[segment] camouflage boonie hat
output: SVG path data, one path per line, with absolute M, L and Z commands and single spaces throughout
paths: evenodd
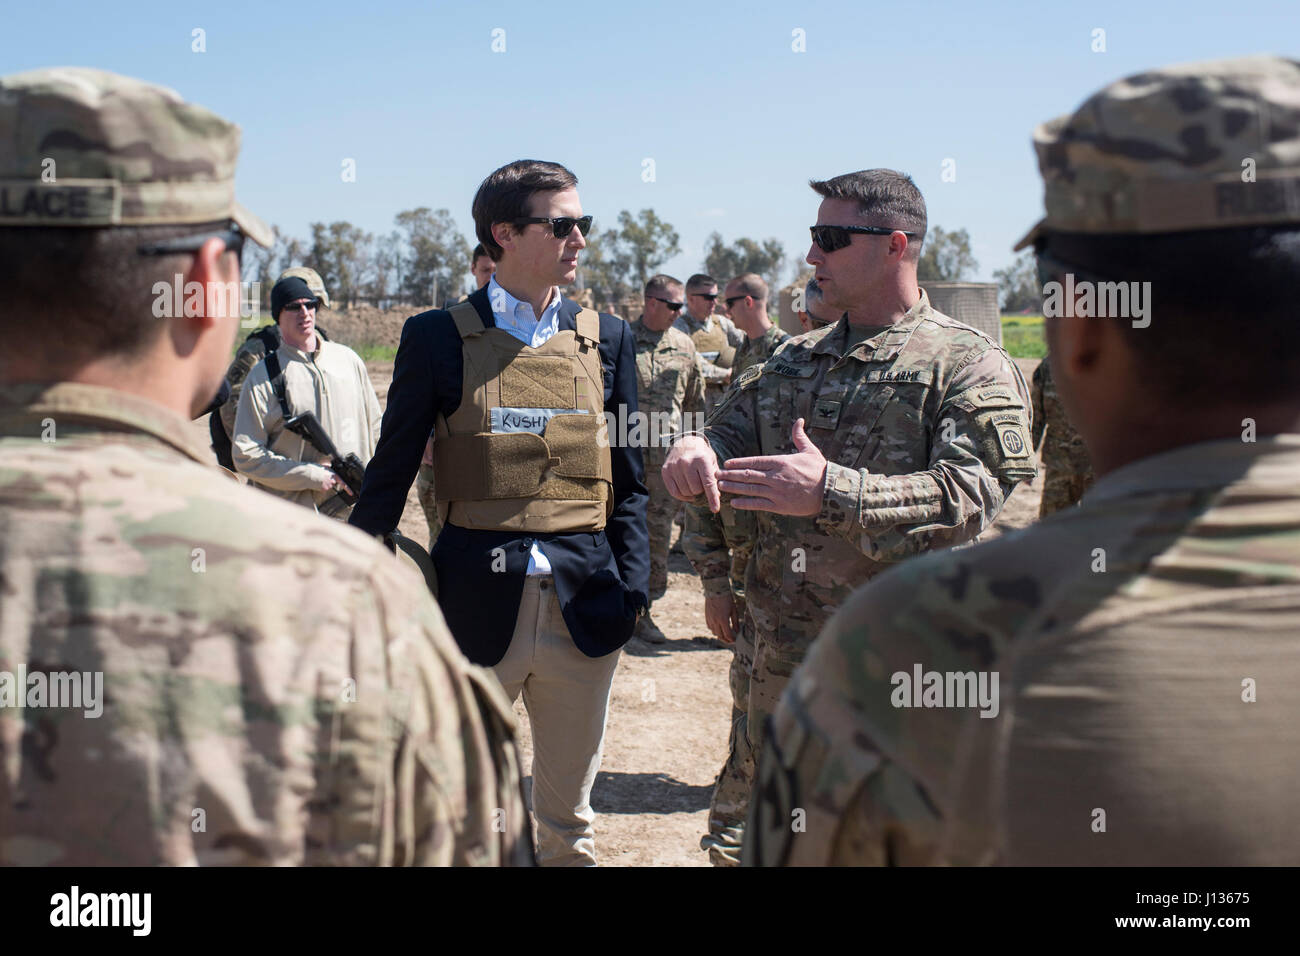
M 312 293 L 319 298 L 325 307 L 331 307 L 329 297 L 322 279 L 316 271 L 307 267 L 292 267 L 283 271 L 277 279 L 277 282 L 289 277 L 295 277 L 303 279 Z
M 234 200 L 234 170 L 240 142 L 239 128 L 200 106 L 188 103 L 170 89 L 100 70 L 84 68 L 47 68 L 0 78 L 0 227 L 29 226 L 87 227 L 201 223 L 232 219 L 249 239 L 266 247 L 273 237 L 265 224 Z
M 1035 130 L 1034 141 L 1045 186 L 1046 215 L 1014 248 L 1018 252 L 1047 232 L 1112 233 L 1160 233 L 1300 222 L 1300 62 L 1273 56 L 1250 57 L 1173 66 L 1128 77 L 1094 94 L 1073 114 L 1044 123 Z

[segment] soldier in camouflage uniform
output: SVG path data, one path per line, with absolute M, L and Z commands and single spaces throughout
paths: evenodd
M 1300 295 L 1300 62 L 1264 56 L 1177 66 L 1138 74 L 1104 88 L 1072 114 L 1039 126 L 1035 134 L 1048 214 L 1020 245 L 1034 244 L 1045 294 L 1046 339 L 1064 405 L 1086 441 L 1099 479 L 1079 505 L 980 547 L 919 558 L 867 585 L 837 614 L 790 685 L 763 753 L 744 853 L 756 863 L 1246 866 L 1300 863 L 1300 535 L 1300 329 L 1293 308 Z M 1143 308 L 1095 310 L 1084 304 L 1100 282 L 1149 284 Z M 995 692 L 970 707 L 970 680 Z M 803 808 L 803 832 L 790 831 L 791 808 Z M 1242 157 L 1253 159 L 1253 175 L 1243 178 Z
M 735 861 L 727 856 L 728 848 L 738 845 L 748 793 L 752 785 L 753 761 L 744 727 L 753 654 L 750 631 L 740 628 L 744 617 L 744 579 L 756 532 L 756 512 L 735 510 L 725 501 L 716 515 L 705 506 L 686 504 L 686 521 L 682 537 L 683 548 L 701 578 L 705 596 L 705 621 L 717 639 L 732 646 L 734 653 L 728 676 L 734 705 L 730 722 L 728 755 L 719 774 L 711 801 L 707 832 L 700 843 L 721 866 Z M 790 336 L 771 322 L 767 315 L 768 285 L 759 275 L 748 273 L 731 280 L 725 288 L 724 304 L 735 325 L 745 333 L 746 339 L 736 353 L 734 372 L 741 376 L 748 368 L 765 363 Z
M 638 380 L 638 410 L 647 420 L 657 416 L 658 424 L 645 428 L 647 443 L 644 453 L 645 479 L 649 495 L 647 517 L 650 551 L 649 593 L 652 600 L 663 595 L 667 587 L 667 562 L 673 517 L 679 504 L 667 491 L 660 476 L 668 438 L 682 430 L 684 420 L 697 428 L 704 412 L 704 386 L 697 352 L 689 336 L 672 325 L 682 305 L 684 288 L 678 279 L 662 274 L 651 277 L 644 289 L 644 314 L 630 324 L 634 334 Z M 651 643 L 664 643 L 664 636 L 647 614 L 638 624 L 636 636 Z
M 751 749 L 761 744 L 764 724 L 793 672 L 828 618 L 857 585 L 913 554 L 970 541 L 990 524 L 1017 483 L 1036 473 L 1028 431 L 1028 388 L 1006 353 L 984 334 L 933 310 L 915 277 L 926 220 L 924 199 L 909 178 L 891 170 L 868 170 L 813 184 L 823 198 L 809 258 L 829 305 L 853 313 L 826 328 L 790 339 L 767 364 L 747 369 L 708 420 L 704 436 L 683 437 L 673 446 L 662 473 L 668 490 L 687 500 L 703 493 L 713 511 L 720 507 L 719 491 L 731 495 L 733 507 L 757 511 L 757 539 L 745 580 L 747 614 L 741 628 L 751 628 L 755 647 L 746 728 Z
M 712 412 L 733 379 L 735 352 L 744 343 L 745 335 L 726 316 L 715 314 L 714 309 L 718 295 L 717 281 L 705 274 L 696 274 L 687 279 L 685 305 L 674 326 L 691 337 L 701 358 L 706 390 L 706 410 Z
M 1031 379 L 1033 402 L 1033 443 L 1037 447 L 1041 444 L 1041 457 L 1044 473 L 1040 512 L 1043 517 L 1076 504 L 1095 480 L 1086 448 L 1081 437 L 1066 415 L 1052 377 L 1049 361 L 1045 358 L 1036 368 Z
M 365 534 L 245 487 L 214 466 L 189 420 L 217 391 L 238 327 L 238 254 L 245 237 L 265 245 L 269 230 L 233 200 L 239 129 L 169 90 L 98 70 L 63 68 L 0 77 L 0 212 L 0 339 L 0 609 L 0 863 L 13 865 L 374 864 L 498 864 L 531 860 L 511 709 L 493 675 L 465 663 L 419 575 Z M 95 709 L 31 697 L 32 677 L 76 674 L 103 680 Z M 199 316 L 152 292 L 178 275 L 209 293 Z M 41 181 L 51 159 L 58 179 Z

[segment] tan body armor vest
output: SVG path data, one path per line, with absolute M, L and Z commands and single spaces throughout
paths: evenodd
M 434 445 L 434 486 L 440 518 L 467 529 L 561 532 L 602 530 L 613 507 L 611 458 L 603 406 L 603 373 L 599 355 L 599 316 L 592 309 L 580 309 L 575 330 L 559 331 L 540 347 L 532 348 L 500 328 L 486 328 L 473 305 L 463 301 L 449 309 L 462 341 L 463 379 L 461 404 L 450 417 L 437 417 Z
M 717 321 L 711 321 L 708 327 L 697 330 L 691 336 L 698 352 L 703 353 L 717 353 L 717 357 L 710 360 L 712 364 L 722 368 L 732 368 L 736 352 L 736 348 L 730 344 L 725 331 Z

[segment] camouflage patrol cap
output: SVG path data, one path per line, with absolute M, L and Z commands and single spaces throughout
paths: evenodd
M 1042 124 L 1035 130 L 1034 141 L 1045 186 L 1046 215 L 1014 248 L 1019 251 L 1050 231 L 1089 233 L 1161 233 L 1300 222 L 1300 61 L 1262 55 L 1235 59 L 1178 65 L 1127 77 L 1094 94 L 1074 113 Z
M 204 108 L 186 102 L 173 90 L 105 71 L 86 68 L 49 68 L 0 77 L 0 189 L 0 226 L 65 226 L 82 227 L 201 223 L 232 219 L 252 241 L 268 246 L 272 237 L 264 223 L 234 200 L 234 170 L 240 142 L 239 128 Z
M 294 277 L 303 279 L 306 283 L 312 294 L 319 298 L 325 307 L 331 307 L 328 294 L 322 279 L 316 271 L 307 267 L 292 267 L 283 271 L 277 279 L 277 283 L 285 278 Z

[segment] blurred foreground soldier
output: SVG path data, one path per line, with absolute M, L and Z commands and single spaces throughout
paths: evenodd
M 821 289 L 814 277 L 806 283 L 804 291 L 804 310 L 797 311 L 797 317 L 804 332 L 812 331 L 833 323 L 836 319 L 836 313 L 825 304 Z
M 704 591 L 706 624 L 718 640 L 733 647 L 734 655 L 728 676 L 733 699 L 728 754 L 713 791 L 708 822 L 709 831 L 700 844 L 720 866 L 739 863 L 739 839 L 744 820 L 746 803 L 753 778 L 753 760 L 742 720 L 748 708 L 748 689 L 753 660 L 752 632 L 739 626 L 744 617 L 744 577 L 756 534 L 756 512 L 735 509 L 725 501 L 716 515 L 705 506 L 687 504 L 682 546 L 701 579 Z M 790 336 L 771 322 L 767 314 L 768 286 L 759 275 L 748 273 L 731 280 L 724 291 L 724 304 L 733 322 L 747 337 L 735 356 L 734 371 L 738 376 L 751 366 L 764 364 Z
M 416 479 L 417 497 L 425 516 L 428 533 L 428 550 L 432 551 L 441 527 L 441 519 L 438 513 L 434 488 L 433 437 L 432 434 L 426 444 Z M 495 271 L 495 263 L 481 242 L 480 243 L 473 249 L 471 273 L 474 279 L 476 290 L 485 288 Z M 467 295 L 459 301 L 465 301 Z
M 1041 444 L 1041 457 L 1044 473 L 1040 510 L 1040 518 L 1075 505 L 1095 480 L 1084 441 L 1066 414 L 1052 376 L 1049 361 L 1045 358 L 1034 371 L 1031 383 L 1034 407 L 1033 422 L 1033 440 L 1036 447 Z
M 0 337 L 0 622 L 0 863 L 13 865 L 424 864 L 528 862 L 528 843 L 510 709 L 491 675 L 465 664 L 422 580 L 379 545 L 353 530 L 244 487 L 212 464 L 189 419 L 217 392 L 238 329 L 239 252 L 245 237 L 266 244 L 268 229 L 233 200 L 239 129 L 164 88 L 97 70 L 64 68 L 0 77 L 0 241 Z M 199 316 L 169 298 L 176 276 L 206 292 Z M 40 178 L 49 159 L 57 165 L 57 181 Z
M 379 445 L 351 523 L 375 535 L 397 526 L 430 431 L 434 430 L 435 491 L 443 525 L 432 553 L 441 607 L 458 642 L 471 660 L 494 667 L 511 701 L 523 694 L 534 741 L 532 793 L 541 862 L 548 865 L 595 865 L 592 788 L 600 762 L 610 691 L 620 652 L 647 606 L 646 498 L 640 444 L 607 433 L 605 414 L 624 422 L 637 412 L 637 371 L 631 327 L 619 317 L 581 307 L 559 293 L 574 277 L 592 218 L 583 214 L 574 174 L 557 163 L 521 159 L 494 171 L 482 182 L 471 206 L 477 234 L 498 265 L 488 285 L 449 310 L 431 310 L 409 318 L 403 328 Z
M 320 303 L 305 280 L 298 276 L 289 276 L 276 282 L 271 294 L 272 312 L 281 334 L 282 344 L 249 372 L 240 395 L 231 452 L 237 470 L 262 489 L 332 517 L 346 519 L 379 436 L 382 412 L 363 360 L 349 347 L 323 339 L 315 330 L 315 316 Z
M 673 517 L 680 503 L 665 490 L 660 473 L 670 438 L 682 431 L 684 420 L 688 431 L 703 424 L 704 384 L 696 348 L 688 335 L 672 325 L 683 306 L 684 285 L 670 275 L 653 275 L 644 288 L 644 313 L 631 324 L 635 342 L 638 383 L 638 406 L 644 425 L 644 447 L 645 481 L 648 492 L 647 523 L 650 550 L 649 595 L 653 601 L 667 590 L 667 566 Z M 650 643 L 664 643 L 665 637 L 647 614 L 638 624 L 635 636 Z
M 745 731 L 755 751 L 783 689 L 827 619 L 857 585 L 913 554 L 970 541 L 993 521 L 1016 484 L 1036 473 L 1028 434 L 1028 389 L 1007 354 L 986 336 L 932 309 L 915 276 L 926 225 L 925 201 L 910 178 L 891 170 L 866 170 L 810 184 L 823 197 L 807 258 L 830 306 L 850 314 L 829 327 L 791 339 L 765 365 L 748 368 L 709 419 L 703 434 L 683 437 L 671 449 L 662 473 L 668 490 L 688 501 L 698 494 L 717 512 L 722 491 L 735 508 L 757 512 L 757 537 L 745 580 L 746 616 L 740 627 L 752 629 L 754 654 Z
M 706 386 L 706 409 L 711 412 L 733 379 L 733 368 L 736 350 L 744 343 L 745 336 L 726 316 L 715 314 L 714 310 L 718 294 L 717 281 L 705 274 L 694 274 L 686 283 L 686 304 L 674 326 L 689 335 L 701 357 Z
M 1300 63 L 1269 56 L 1151 70 L 1114 84 L 1034 133 L 1048 213 L 1023 242 L 1037 251 L 1051 365 L 1065 408 L 1086 441 L 1099 479 L 1076 507 L 979 547 L 916 559 L 859 591 L 835 617 L 790 685 L 762 760 L 745 853 L 757 863 L 1238 866 L 1300 863 L 1300 513 L 1300 197 Z M 806 809 L 806 830 L 790 832 L 790 807 Z M 1254 160 L 1254 177 L 1242 179 L 1244 157 Z
M 230 471 L 236 471 L 231 448 L 231 437 L 234 433 L 240 394 L 247 375 L 269 352 L 277 350 L 283 342 L 278 324 L 271 322 L 248 334 L 227 370 L 224 387 L 209 422 L 213 449 L 219 463 Z M 320 275 L 308 267 L 293 267 L 282 272 L 276 282 L 292 277 L 302 278 L 323 307 L 330 307 L 330 300 Z M 330 338 L 318 323 L 316 333 L 324 339 Z

